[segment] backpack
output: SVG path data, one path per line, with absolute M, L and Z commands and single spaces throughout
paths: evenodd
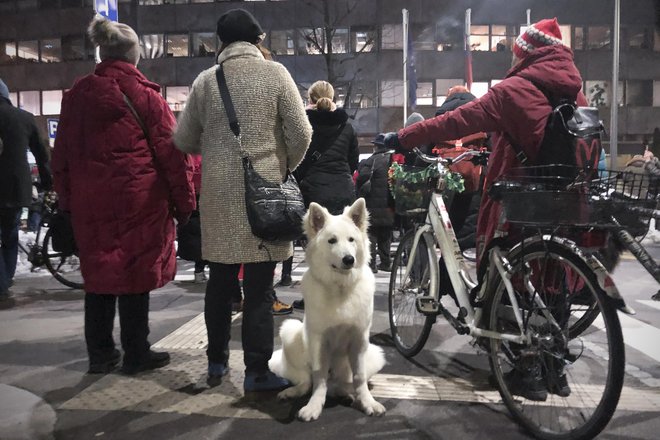
M 505 133 L 505 135 L 516 152 L 516 156 L 523 166 L 536 165 L 567 165 L 575 168 L 575 175 L 582 169 L 589 175 L 597 170 L 602 148 L 601 135 L 604 131 L 603 123 L 599 118 L 598 109 L 593 107 L 579 107 L 573 100 L 554 97 L 533 81 L 528 80 L 544 94 L 553 108 L 548 118 L 543 139 L 539 151 L 539 156 L 535 163 L 531 163 L 521 147 L 513 141 L 509 135 Z

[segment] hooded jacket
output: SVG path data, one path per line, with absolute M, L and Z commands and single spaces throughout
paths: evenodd
M 384 146 L 378 145 L 373 155 L 359 163 L 358 170 L 358 176 L 356 181 L 357 195 L 365 198 L 366 204 L 370 214 L 370 226 L 383 227 L 392 227 L 394 224 L 394 217 L 393 200 L 389 189 L 388 180 L 388 173 L 391 163 L 391 150 Z
M 536 49 L 509 71 L 503 81 L 491 88 L 487 94 L 454 110 L 399 131 L 399 140 L 402 146 L 409 149 L 421 144 L 461 138 L 477 131 L 492 132 L 492 154 L 489 159 L 488 171 L 486 177 L 486 188 L 513 167 L 521 165 L 504 133 L 508 133 L 516 144 L 521 145 L 532 164 L 536 159 L 544 136 L 546 123 L 552 108 L 547 98 L 530 80 L 534 81 L 550 94 L 577 100 L 582 84 L 582 79 L 574 63 L 572 50 L 560 44 Z M 477 251 L 479 258 L 497 230 L 501 211 L 500 206 L 484 194 L 481 205 L 477 231 Z
M 80 258 L 86 292 L 116 294 L 143 293 L 162 286 L 173 279 L 176 272 L 174 213 L 179 218 L 188 217 L 195 207 L 191 165 L 188 156 L 175 149 L 171 137 L 176 120 L 160 93 L 160 87 L 146 79 L 133 64 L 109 58 L 96 66 L 95 72 L 78 80 L 64 96 L 53 159 L 55 185 L 61 208 L 70 212 Z M 148 139 L 124 99 L 122 92 L 129 98 L 145 126 Z

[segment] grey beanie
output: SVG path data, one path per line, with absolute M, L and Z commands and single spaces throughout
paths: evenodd
M 89 25 L 88 33 L 91 40 L 99 49 L 101 60 L 110 59 L 117 59 L 127 61 L 135 65 L 138 63 L 140 56 L 139 40 L 137 35 L 131 27 L 125 24 L 113 22 L 97 14 Z
M 420 113 L 414 112 L 407 119 L 403 127 L 407 127 L 414 124 L 425 120 L 425 119 Z
M 0 97 L 5 97 L 3 98 L 9 99 L 9 92 L 8 88 L 4 82 L 0 79 Z

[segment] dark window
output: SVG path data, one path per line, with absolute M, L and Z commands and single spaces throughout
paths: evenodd
M 84 36 L 76 35 L 74 36 L 62 36 L 62 57 L 64 61 L 82 60 L 86 59 L 85 44 Z
M 41 61 L 50 63 L 53 62 L 58 62 L 62 61 L 62 50 L 61 43 L 60 39 L 46 39 L 41 41 Z
M 38 0 L 38 5 L 39 9 L 57 9 L 60 7 L 59 2 L 59 0 Z
M 585 48 L 585 40 L 584 27 L 580 26 L 576 26 L 574 28 L 573 50 L 584 50 Z
M 633 106 L 652 106 L 653 102 L 653 80 L 626 80 L 625 99 L 625 104 Z
M 210 56 L 214 56 L 216 49 L 216 43 L 217 39 L 216 34 L 211 32 L 211 33 L 192 33 L 193 49 L 193 56 L 198 57 Z
M 653 38 L 650 30 L 646 28 L 627 28 L 625 32 L 627 36 L 628 49 L 651 49 L 653 46 Z
M 594 26 L 588 28 L 587 39 L 587 49 L 591 50 L 604 49 L 609 49 L 611 41 L 611 33 L 609 27 L 601 26 Z

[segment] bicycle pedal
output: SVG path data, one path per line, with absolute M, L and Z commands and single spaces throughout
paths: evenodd
M 417 298 L 417 304 L 416 304 L 418 312 L 427 315 L 437 315 L 439 312 L 439 303 L 432 297 L 424 297 L 420 298 Z

